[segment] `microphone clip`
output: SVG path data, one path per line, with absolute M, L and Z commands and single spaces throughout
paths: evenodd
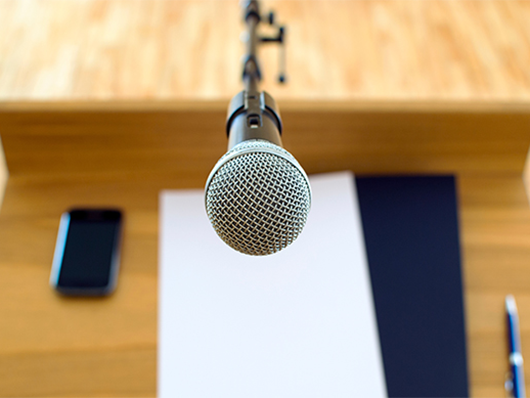
M 282 84 L 286 82 L 286 60 L 285 39 L 285 35 L 286 29 L 284 25 L 279 25 L 275 23 L 275 14 L 271 10 L 267 17 L 267 21 L 269 25 L 274 27 L 277 29 L 277 33 L 275 36 L 261 37 L 259 39 L 261 43 L 277 43 L 279 46 L 279 66 L 278 81 Z
M 243 81 L 253 81 L 257 82 L 261 81 L 262 77 L 259 63 L 256 56 L 258 44 L 267 43 L 278 44 L 279 52 L 278 60 L 279 60 L 278 82 L 285 83 L 286 79 L 286 54 L 285 45 L 286 29 L 284 25 L 277 24 L 275 20 L 275 14 L 271 11 L 267 16 L 263 17 L 260 14 L 260 8 L 258 0 L 247 0 L 242 2 L 243 10 L 243 18 L 249 29 L 246 39 L 247 43 L 247 53 L 244 58 L 243 63 Z M 269 36 L 260 36 L 257 32 L 257 28 L 260 23 L 265 21 L 276 30 L 275 33 Z

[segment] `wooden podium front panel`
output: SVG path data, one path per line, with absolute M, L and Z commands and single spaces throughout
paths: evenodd
M 284 146 L 292 152 L 308 173 L 348 169 L 358 173 L 503 173 L 507 172 L 522 173 L 530 141 L 530 107 L 501 103 L 445 106 L 435 103 L 394 103 L 286 102 L 280 104 L 284 130 Z M 66 178 L 77 175 L 98 175 L 102 178 L 150 179 L 161 173 L 173 173 L 184 179 L 174 183 L 180 186 L 199 187 L 203 185 L 209 172 L 219 157 L 226 152 L 227 141 L 225 128 L 226 102 L 157 102 L 146 105 L 134 102 L 119 104 L 98 103 L 91 105 L 81 104 L 21 104 L 0 109 L 1 134 L 10 175 L 40 178 Z

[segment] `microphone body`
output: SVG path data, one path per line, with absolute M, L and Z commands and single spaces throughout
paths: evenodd
M 250 255 L 267 255 L 275 253 L 290 245 L 298 236 L 305 225 L 311 204 L 311 193 L 309 181 L 303 169 L 292 155 L 282 147 L 281 136 L 281 121 L 277 107 L 271 96 L 264 92 L 257 96 L 244 91 L 235 96 L 230 104 L 227 125 L 229 137 L 228 151 L 215 165 L 208 178 L 205 191 L 205 205 L 210 222 L 221 239 L 232 248 L 242 253 Z

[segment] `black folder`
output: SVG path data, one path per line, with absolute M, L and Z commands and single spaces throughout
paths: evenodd
M 389 397 L 469 397 L 467 370 L 462 277 L 460 254 L 457 201 L 454 176 L 407 176 L 403 177 L 357 177 L 356 182 L 379 331 L 387 388 Z

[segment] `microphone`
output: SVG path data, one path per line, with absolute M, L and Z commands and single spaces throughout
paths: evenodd
M 261 256 L 276 253 L 291 244 L 301 233 L 306 223 L 311 204 L 311 191 L 308 178 L 303 169 L 293 156 L 283 148 L 281 139 L 282 127 L 279 111 L 273 98 L 267 92 L 261 92 L 256 88 L 261 76 L 255 54 L 257 45 L 256 27 L 260 20 L 257 1 L 251 0 L 245 4 L 245 21 L 249 27 L 248 54 L 244 65 L 243 78 L 246 88 L 234 97 L 229 106 L 226 128 L 229 140 L 227 153 L 216 163 L 207 180 L 205 191 L 205 204 L 208 217 L 215 231 L 224 242 L 237 251 L 249 255 Z M 273 41 L 269 38 L 260 41 Z

